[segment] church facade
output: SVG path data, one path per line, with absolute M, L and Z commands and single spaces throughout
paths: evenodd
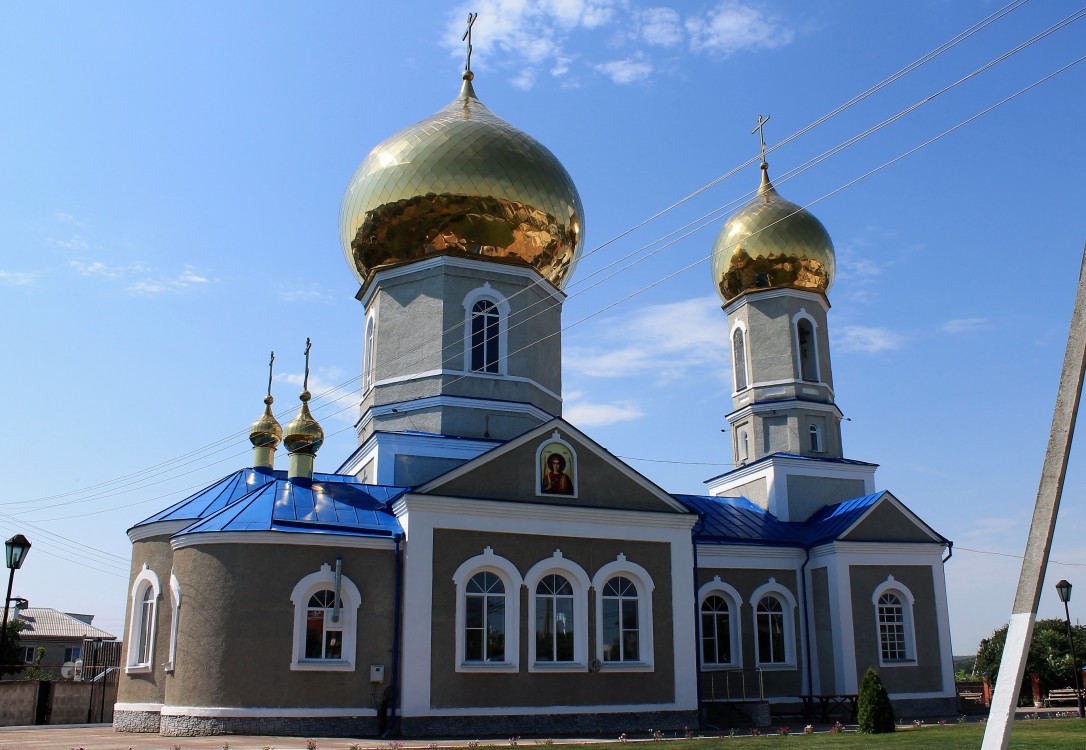
M 729 325 L 734 385 L 729 422 L 736 468 L 709 481 L 707 495 L 677 495 L 660 488 L 561 417 L 561 308 L 583 242 L 584 210 L 569 173 L 543 145 L 492 114 L 475 95 L 470 70 L 454 102 L 377 146 L 357 170 L 341 207 L 341 232 L 348 263 L 358 279 L 364 344 L 358 447 L 333 474 L 313 471 L 324 434 L 309 409 L 306 389 L 297 417 L 282 428 L 272 413 L 270 388 L 264 414 L 251 428 L 254 462 L 131 528 L 132 560 L 124 659 L 114 729 L 176 736 L 225 733 L 316 735 L 500 735 L 667 730 L 694 727 L 723 705 L 760 717 L 802 710 L 803 696 L 853 696 L 868 666 L 878 669 L 901 717 L 956 714 L 943 565 L 951 544 L 874 481 L 876 465 L 844 457 L 831 371 L 827 319 L 834 262 L 832 242 L 817 218 L 777 195 L 764 164 L 759 193 L 721 229 L 713 254 L 713 275 Z M 289 469 L 274 468 L 279 444 L 289 451 Z

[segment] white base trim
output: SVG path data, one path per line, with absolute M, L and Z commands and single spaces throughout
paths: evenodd
M 369 717 L 376 716 L 376 710 L 371 708 L 324 707 L 287 708 L 235 707 L 163 706 L 161 712 L 163 716 L 220 717 L 224 718 L 233 717 L 243 718 L 276 717 L 324 718 L 333 717 Z M 117 704 L 118 708 L 123 704 Z
M 585 705 L 571 706 L 497 707 L 493 706 L 443 709 L 432 709 L 425 713 L 404 713 L 402 718 L 414 718 L 452 716 L 479 716 L 481 712 L 494 716 L 501 716 L 598 713 L 640 713 L 648 711 L 692 711 L 697 709 L 696 702 L 685 706 L 677 703 L 664 704 Z
M 395 543 L 391 537 L 364 537 L 351 534 L 291 532 L 271 531 L 210 531 L 194 533 L 173 538 L 169 541 L 173 550 L 194 546 L 212 544 L 263 544 L 309 546 L 331 546 L 347 548 L 376 549 L 394 549 Z
M 163 708 L 163 704 L 159 703 L 122 702 L 121 702 L 114 703 L 114 711 L 145 712 L 160 712 Z

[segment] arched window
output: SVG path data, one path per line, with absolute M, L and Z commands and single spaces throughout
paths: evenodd
M 732 659 L 730 634 L 731 628 L 731 616 L 729 603 L 722 597 L 713 593 L 702 602 L 701 610 L 703 664 L 709 664 L 731 663 Z
M 747 462 L 750 458 L 750 454 L 749 433 L 745 430 L 741 430 L 739 437 L 739 454 L 740 462 Z
M 891 575 L 877 588 L 871 598 L 875 608 L 879 648 L 879 658 L 880 666 L 892 666 L 915 665 L 916 661 L 912 611 L 914 599 L 908 589 L 895 580 Z
M 543 576 L 536 588 L 536 628 L 536 660 L 542 662 L 574 662 L 575 629 L 573 587 L 566 578 L 557 574 Z
M 457 589 L 456 634 L 456 671 L 488 671 L 519 672 L 519 592 L 522 582 L 520 574 L 509 561 L 496 555 L 488 546 L 482 554 L 465 561 L 454 574 L 453 581 Z
M 476 574 L 469 579 L 466 590 L 466 615 L 464 635 L 465 640 L 464 653 L 465 661 L 490 662 L 505 662 L 505 638 L 506 628 L 505 605 L 505 586 L 499 577 L 493 573 L 485 571 Z
M 364 395 L 374 384 L 375 372 L 375 315 L 370 315 L 366 324 L 364 345 L 363 366 L 362 391 Z
M 602 592 L 603 618 L 601 623 L 603 634 L 603 661 L 638 661 L 640 652 L 639 648 L 640 632 L 638 605 L 638 593 L 632 581 L 624 576 L 616 576 L 606 583 Z
M 133 582 L 130 594 L 131 600 L 130 605 L 131 619 L 129 627 L 129 644 L 126 673 L 153 672 L 153 665 L 156 634 L 158 601 L 161 591 L 157 575 L 145 564 Z
M 813 452 L 823 452 L 821 431 L 818 425 L 812 423 L 809 428 L 809 432 L 810 450 Z
M 810 320 L 806 318 L 799 318 L 796 322 L 796 338 L 798 354 L 799 373 L 802 380 L 812 382 L 819 382 L 817 360 L 817 348 L 813 326 Z
M 472 307 L 470 325 L 470 371 L 496 374 L 500 372 L 499 363 L 500 359 L 499 344 L 500 316 L 497 306 L 491 300 L 483 299 L 476 302 Z
M 747 387 L 747 373 L 745 349 L 744 331 L 741 327 L 737 327 L 733 332 L 732 341 L 732 353 L 734 373 L 734 384 L 736 392 L 743 390 Z
M 293 645 L 291 669 L 297 671 L 355 671 L 357 632 L 357 614 L 362 598 L 357 586 L 344 574 L 334 572 L 329 564 L 323 564 L 318 572 L 305 576 L 295 586 L 290 598 L 295 608 Z M 338 585 L 339 593 L 338 600 L 335 594 Z
M 754 610 L 755 628 L 755 651 L 757 666 L 764 668 L 790 668 L 796 665 L 794 614 L 796 603 L 791 593 L 776 583 L 775 579 L 770 578 L 769 582 L 755 590 L 750 601 Z

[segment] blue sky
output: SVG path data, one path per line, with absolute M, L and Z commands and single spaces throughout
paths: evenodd
M 34 605 L 97 614 L 100 627 L 122 634 L 130 525 L 251 459 L 245 432 L 262 408 L 268 350 L 277 351 L 276 406 L 295 410 L 305 338 L 313 337 L 314 393 L 332 392 L 313 403 L 329 437 L 317 460 L 317 470 L 333 471 L 352 448 L 362 315 L 337 237 L 339 199 L 356 166 L 378 141 L 444 106 L 458 91 L 467 7 L 440 3 L 183 3 L 9 3 L 0 32 L 0 285 L 7 477 L 0 503 L 0 535 L 23 532 L 36 544 L 14 587 Z M 830 325 L 837 402 L 845 414 L 845 455 L 881 464 L 876 480 L 957 545 L 947 571 L 955 652 L 966 653 L 1008 617 L 1043 457 L 1086 231 L 1081 175 L 1086 171 L 1086 65 L 1078 65 L 858 183 L 840 188 L 1076 60 L 1086 48 L 1086 21 L 1073 22 L 788 181 L 784 174 L 953 84 L 1078 9 L 1066 2 L 1029 2 L 901 79 L 769 154 L 779 192 L 817 214 L 836 243 L 838 266 Z M 563 376 L 566 417 L 671 492 L 696 492 L 731 463 L 723 416 L 730 410 L 727 335 L 706 262 L 716 230 L 758 183 L 756 162 L 613 244 L 607 241 L 757 156 L 756 117 L 768 113 L 767 140 L 772 147 L 1001 8 L 987 2 L 690 2 L 668 6 L 624 0 L 554 0 L 537 3 L 476 1 L 475 91 L 495 113 L 541 140 L 563 161 L 580 189 L 586 212 L 586 256 L 566 290 Z M 1074 452 L 1041 616 L 1062 615 L 1052 584 L 1063 577 L 1086 590 L 1084 471 Z M 622 258 L 677 230 L 682 237 L 627 269 Z

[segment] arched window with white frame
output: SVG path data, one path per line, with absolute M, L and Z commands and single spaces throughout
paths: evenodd
M 738 325 L 734 328 L 732 335 L 732 352 L 734 379 L 734 389 L 737 393 L 747 388 L 748 384 L 747 362 L 746 357 L 745 332 L 742 326 Z
M 588 662 L 588 625 L 587 594 L 590 584 L 587 574 L 578 564 L 564 558 L 560 550 L 556 550 L 552 556 L 537 563 L 525 574 L 524 583 L 529 596 L 528 632 L 529 671 L 586 671 Z
M 772 669 L 794 668 L 797 664 L 796 657 L 795 615 L 796 603 L 794 596 L 786 589 L 778 584 L 774 578 L 770 578 L 768 583 L 756 589 L 750 599 L 754 615 L 755 659 L 758 667 Z
M 891 576 L 878 586 L 873 593 L 872 598 L 875 614 L 879 648 L 879 666 L 914 666 L 916 662 L 916 652 L 913 616 L 913 607 L 914 599 L 910 590 Z
M 651 595 L 654 585 L 648 572 L 641 566 L 627 560 L 621 553 L 616 560 L 601 567 L 592 578 L 592 585 L 596 592 L 596 651 L 600 656 L 603 670 L 624 670 L 651 671 L 653 660 L 653 628 Z
M 812 423 L 809 427 L 809 447 L 811 452 L 823 452 L 822 433 L 819 425 Z
M 818 351 L 815 324 L 811 317 L 802 310 L 793 317 L 797 367 L 800 380 L 811 382 L 820 382 L 818 363 Z
M 316 572 L 303 577 L 294 587 L 290 599 L 294 607 L 294 633 L 290 669 L 296 671 L 354 671 L 356 667 L 357 633 L 357 618 L 362 599 L 361 593 L 354 582 L 340 571 L 336 573 L 327 562 Z
M 714 576 L 713 580 L 703 585 L 699 591 L 700 613 L 701 659 L 703 667 L 710 669 L 726 667 L 733 668 L 741 667 L 742 663 L 741 634 L 740 629 L 741 622 L 740 611 L 742 599 L 735 588 L 721 580 L 719 576 Z
M 157 574 L 145 564 L 133 581 L 130 593 L 130 619 L 126 673 L 152 672 L 157 631 L 157 612 L 161 589 Z
M 463 336 L 464 342 L 464 370 L 468 372 L 503 376 L 507 371 L 507 325 L 510 307 L 505 298 L 487 283 L 467 293 L 463 301 L 465 316 Z
M 375 341 L 376 317 L 376 313 L 371 313 L 368 317 L 366 322 L 364 342 L 362 387 L 362 393 L 364 394 L 374 385 L 375 377 L 376 348 Z
M 486 547 L 483 553 L 462 563 L 454 574 L 453 581 L 456 587 L 456 671 L 476 671 L 519 672 L 519 591 L 524 579 L 510 561 L 495 554 L 492 548 Z

